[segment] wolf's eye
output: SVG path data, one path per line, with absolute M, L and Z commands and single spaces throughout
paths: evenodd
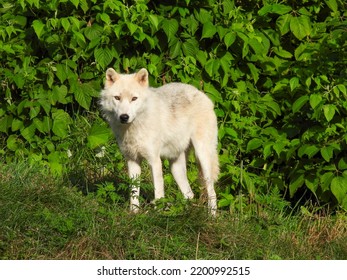
M 132 101 L 136 101 L 138 98 L 139 97 L 132 97 Z
M 115 100 L 119 101 L 120 100 L 120 96 L 114 96 Z

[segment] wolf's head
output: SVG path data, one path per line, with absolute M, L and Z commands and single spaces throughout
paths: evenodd
M 105 88 L 101 93 L 100 103 L 105 116 L 108 120 L 113 122 L 115 121 L 122 124 L 130 124 L 136 117 L 141 110 L 147 95 L 147 90 L 149 86 L 148 79 L 148 74 L 147 70 L 143 68 L 135 74 L 118 74 L 113 68 L 109 68 L 106 72 Z

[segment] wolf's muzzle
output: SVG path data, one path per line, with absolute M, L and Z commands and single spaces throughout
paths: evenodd
M 119 118 L 120 118 L 120 122 L 124 124 L 128 122 L 129 118 L 129 115 L 125 114 L 121 114 Z

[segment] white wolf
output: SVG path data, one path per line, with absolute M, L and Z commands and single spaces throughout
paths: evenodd
M 181 83 L 170 83 L 158 88 L 149 88 L 148 73 L 144 68 L 134 74 L 120 74 L 110 67 L 106 72 L 105 88 L 101 92 L 100 104 L 104 116 L 109 123 L 117 140 L 119 147 L 127 161 L 129 177 L 135 180 L 140 176 L 141 170 L 140 164 L 142 159 L 146 159 L 151 167 L 155 193 L 155 200 L 164 197 L 164 187 L 161 158 L 169 158 L 171 171 L 177 183 L 185 198 L 190 199 L 194 196 L 187 178 L 186 163 L 186 154 L 190 146 L 194 147 L 196 157 L 199 163 L 202 177 L 202 181 L 207 190 L 209 211 L 212 215 L 216 214 L 217 205 L 214 185 L 219 173 L 219 166 L 217 150 L 217 122 L 213 104 L 207 96 L 193 86 Z M 131 210 L 136 212 L 139 207 L 139 198 L 140 190 L 138 186 L 132 186 L 132 192 L 130 204 Z

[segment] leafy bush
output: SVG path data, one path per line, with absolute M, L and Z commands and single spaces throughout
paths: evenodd
M 90 126 L 89 135 L 85 138 L 73 139 L 75 115 L 89 114 L 97 109 L 95 98 L 101 88 L 105 69 L 111 66 L 123 72 L 131 72 L 145 66 L 151 74 L 151 85 L 156 86 L 164 82 L 179 81 L 190 83 L 205 91 L 215 103 L 219 121 L 220 158 L 222 169 L 220 184 L 220 207 L 234 204 L 233 195 L 240 190 L 246 190 L 251 200 L 256 199 L 256 194 L 278 189 L 296 202 L 304 192 L 312 193 L 321 204 L 326 202 L 347 209 L 347 198 L 346 111 L 347 107 L 346 74 L 346 3 L 341 0 L 312 0 L 283 2 L 267 0 L 241 1 L 201 1 L 179 0 L 175 1 L 63 0 L 47 1 L 23 0 L 13 3 L 5 0 L 0 8 L 1 98 L 0 116 L 1 152 L 7 162 L 17 157 L 27 157 L 35 161 L 44 161 L 58 174 L 63 172 L 64 163 L 68 160 L 69 145 L 74 141 L 93 149 L 105 144 L 110 138 L 107 126 L 99 121 Z

